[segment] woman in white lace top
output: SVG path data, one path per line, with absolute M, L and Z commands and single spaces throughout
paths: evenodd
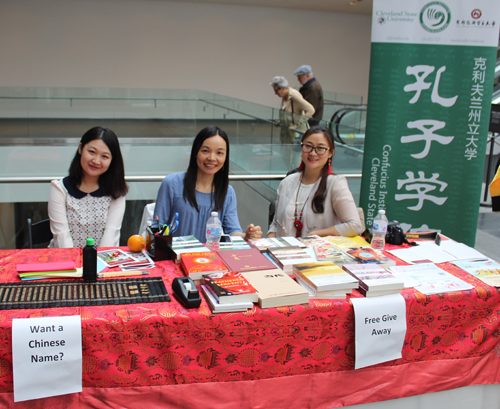
M 121 225 L 125 208 L 125 196 L 128 191 L 128 187 L 125 181 L 123 161 L 117 137 L 110 129 L 102 127 L 95 127 L 86 132 L 83 136 L 69 170 L 69 176 L 61 180 L 52 180 L 48 208 L 52 234 L 55 236 L 48 247 L 84 247 L 87 238 L 94 238 L 96 245 L 102 247 L 117 246 L 119 242 Z

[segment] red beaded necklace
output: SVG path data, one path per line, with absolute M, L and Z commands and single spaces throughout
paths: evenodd
M 300 209 L 300 214 L 298 214 L 298 210 L 297 206 L 298 202 L 298 198 L 300 190 L 302 183 L 302 175 L 299 180 L 299 184 L 296 196 L 294 216 L 294 224 L 293 224 L 296 229 L 296 238 L 300 237 L 302 232 L 303 226 L 302 218 L 304 209 L 311 195 L 315 190 L 316 184 L 318 183 L 319 179 L 315 183 L 302 207 L 301 211 Z

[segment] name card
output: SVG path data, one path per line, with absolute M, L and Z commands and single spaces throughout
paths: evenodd
M 44 317 L 24 319 L 13 319 L 12 332 L 13 362 L 14 394 L 14 401 L 17 402 L 78 392 L 82 392 L 82 353 L 81 316 L 65 316 L 63 317 Z
M 402 358 L 401 353 L 406 333 L 406 309 L 404 297 L 400 294 L 393 294 L 391 295 L 381 296 L 369 298 L 351 298 L 350 300 L 354 308 L 355 318 L 355 349 L 356 353 L 355 364 L 355 369 L 361 368 L 392 360 Z

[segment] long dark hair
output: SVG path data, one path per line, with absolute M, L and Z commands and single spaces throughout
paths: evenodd
M 326 195 L 326 190 L 328 175 L 328 169 L 329 165 L 328 160 L 322 169 L 320 178 L 321 178 L 319 185 L 313 198 L 311 204 L 312 209 L 314 213 L 324 213 L 324 202 Z M 335 149 L 334 140 L 331 130 L 321 125 L 317 125 L 312 127 L 306 131 L 303 135 L 301 140 L 302 142 L 306 139 L 311 135 L 317 133 L 322 133 L 325 137 L 328 143 L 330 149 L 329 151 L 333 154 Z M 304 170 L 302 168 L 302 173 Z M 324 154 L 328 154 L 328 152 Z
M 196 199 L 195 191 L 198 167 L 197 164 L 197 155 L 202 146 L 204 141 L 209 138 L 218 135 L 222 137 L 226 143 L 226 158 L 223 166 L 214 176 L 212 185 L 213 187 L 214 206 L 213 211 L 218 211 L 223 208 L 225 199 L 227 192 L 229 183 L 228 179 L 229 171 L 229 141 L 226 133 L 221 129 L 216 126 L 208 126 L 201 130 L 197 135 L 193 143 L 189 165 L 184 180 L 183 198 L 187 201 L 199 212 L 199 208 Z
M 118 140 L 114 132 L 107 128 L 103 127 L 94 127 L 87 131 L 82 137 L 80 143 L 81 149 L 78 149 L 73 159 L 69 169 L 69 176 L 70 180 L 74 186 L 80 186 L 83 175 L 83 170 L 81 164 L 81 155 L 80 151 L 83 151 L 84 146 L 93 140 L 100 139 L 106 144 L 110 151 L 112 159 L 109 167 L 106 172 L 99 176 L 99 187 L 105 195 L 110 196 L 114 199 L 126 195 L 128 191 L 128 187 L 125 181 L 124 167 L 123 160 Z

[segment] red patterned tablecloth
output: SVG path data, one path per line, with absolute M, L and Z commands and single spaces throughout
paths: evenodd
M 13 388 L 12 361 L 12 319 L 46 316 L 81 315 L 83 346 L 83 387 L 111 391 L 114 388 L 145 388 L 169 385 L 205 384 L 223 383 L 236 389 L 243 388 L 243 381 L 278 379 L 290 389 L 297 378 L 281 379 L 295 375 L 314 375 L 307 378 L 349 382 L 345 390 L 352 395 L 339 402 L 339 406 L 407 396 L 417 393 L 413 384 L 420 374 L 430 386 L 422 392 L 441 390 L 470 384 L 499 382 L 496 347 L 500 336 L 500 295 L 497 290 L 464 273 L 447 262 L 442 267 L 475 286 L 474 290 L 426 296 L 413 289 L 403 290 L 407 308 L 407 332 L 401 359 L 354 371 L 354 319 L 353 308 L 348 300 L 311 300 L 309 304 L 279 308 L 261 309 L 257 306 L 248 312 L 212 315 L 204 299 L 199 309 L 185 310 L 175 299 L 167 303 L 18 310 L 0 310 L 0 398 L 10 399 Z M 39 250 L 0 250 L 0 280 L 4 282 L 17 281 L 16 265 L 22 263 L 73 260 L 81 266 L 81 249 L 43 249 Z M 170 294 L 172 279 L 183 274 L 171 261 L 158 262 L 151 275 L 163 277 Z M 389 386 L 382 381 L 374 384 L 375 374 L 399 374 L 403 371 L 417 376 L 391 392 L 396 378 Z M 356 386 L 365 389 L 366 394 L 350 392 L 354 375 L 362 378 L 371 373 L 371 379 Z M 488 374 L 483 367 L 481 376 L 470 378 L 476 364 L 490 368 Z M 327 402 L 324 407 L 336 407 L 336 402 Z M 443 371 L 448 372 L 449 384 L 443 377 Z M 458 371 L 452 372 L 453 364 Z

